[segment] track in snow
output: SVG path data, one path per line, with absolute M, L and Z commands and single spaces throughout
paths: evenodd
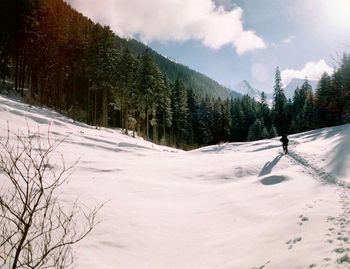
M 349 198 L 350 184 L 328 173 L 322 168 L 316 165 L 305 156 L 304 156 L 294 151 L 288 153 L 287 157 L 294 163 L 302 166 L 305 171 L 318 180 L 326 184 L 330 184 L 335 186 L 339 195 L 339 202 L 342 210 L 340 214 L 336 216 L 327 216 L 326 220 L 329 224 L 328 233 L 325 234 L 326 238 L 326 242 L 335 246 L 333 250 L 337 256 L 336 264 L 340 266 L 344 265 L 348 269 L 350 265 L 350 203 Z M 330 263 L 331 259 L 326 257 L 321 261 L 321 267 L 327 267 L 332 266 Z M 301 241 L 300 237 L 286 242 L 289 246 L 291 249 L 296 242 Z M 316 268 L 318 264 L 311 264 L 308 268 Z M 300 215 L 301 220 L 300 224 L 302 224 L 303 219 L 303 215 Z

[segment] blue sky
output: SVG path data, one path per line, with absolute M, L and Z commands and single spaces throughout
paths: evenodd
M 324 71 L 331 72 L 336 63 L 337 54 L 342 53 L 350 47 L 350 0 L 106 0 L 102 1 L 94 0 L 68 0 L 74 7 L 95 21 L 110 25 L 113 31 L 124 37 L 136 37 L 160 53 L 174 59 L 178 62 L 207 75 L 222 84 L 232 88 L 244 79 L 249 81 L 254 87 L 268 92 L 273 90 L 275 67 L 279 65 L 285 85 L 294 77 L 301 78 L 317 79 Z

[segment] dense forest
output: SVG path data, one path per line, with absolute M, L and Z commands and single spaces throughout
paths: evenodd
M 296 88 L 293 100 L 287 100 L 283 91 L 280 72 L 276 68 L 273 105 L 270 107 L 263 92 L 259 103 L 247 96 L 239 97 L 232 95 L 228 90 L 212 80 L 182 65 L 177 64 L 161 56 L 135 40 L 125 40 L 115 35 L 108 26 L 96 24 L 73 9 L 62 0 L 2 0 L 0 5 L 0 76 L 5 86 L 7 78 L 14 82 L 13 88 L 30 102 L 55 109 L 74 119 L 96 126 L 121 127 L 125 133 L 135 132 L 147 139 L 155 142 L 183 148 L 189 148 L 228 141 L 245 141 L 274 137 L 283 133 L 293 133 L 321 127 L 336 125 L 349 122 L 350 116 L 350 56 L 346 54 L 340 60 L 338 68 L 333 74 L 324 74 L 321 79 L 317 88 L 314 92 L 306 79 L 301 89 Z

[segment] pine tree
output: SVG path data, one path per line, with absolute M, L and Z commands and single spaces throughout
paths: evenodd
M 172 119 L 171 100 L 171 86 L 169 81 L 166 76 L 163 76 L 164 86 L 164 88 L 160 94 L 158 102 L 158 113 L 157 118 L 159 118 L 159 120 L 162 132 L 160 138 L 161 144 L 167 144 L 171 141 L 167 137 L 167 131 L 169 134 L 170 126 L 171 128 L 173 117 Z
M 172 100 L 173 122 L 173 130 L 175 137 L 175 142 L 177 146 L 185 145 L 189 142 L 190 134 L 189 127 L 190 129 L 189 120 L 189 112 L 187 96 L 187 91 L 182 81 L 178 78 L 175 82 L 173 89 L 172 96 Z
M 279 135 L 288 131 L 287 120 L 287 100 L 284 93 L 282 86 L 282 84 L 281 75 L 278 66 L 276 69 L 275 78 L 274 93 L 273 112 L 274 124 L 277 128 Z
M 334 99 L 334 96 L 332 96 L 332 92 L 331 77 L 326 73 L 324 73 L 321 78 L 318 84 L 317 91 L 316 89 L 315 104 L 315 117 L 316 121 L 315 123 L 318 128 L 320 128 L 332 125 L 332 120 L 331 122 L 332 116 L 331 117 L 332 112 L 330 110 L 330 102 L 333 97 Z
M 315 126 L 310 121 L 312 117 L 309 113 L 313 113 L 313 95 L 312 88 L 306 77 L 305 80 L 300 89 L 298 86 L 294 93 L 292 108 L 293 128 L 292 131 L 295 132 L 300 132 L 304 131 L 309 130 L 310 126 Z M 308 97 L 310 102 L 306 105 Z M 309 111 L 304 111 L 307 109 Z
M 261 97 L 259 103 L 258 115 L 257 116 L 262 119 L 262 123 L 263 125 L 266 129 L 270 129 L 272 124 L 272 118 L 270 109 L 267 103 L 267 99 L 265 94 L 266 93 L 262 92 Z
M 269 132 L 269 138 L 273 138 L 278 136 L 278 133 L 276 128 L 273 124 Z
M 240 141 L 244 141 L 246 137 L 245 130 L 244 125 L 245 127 L 245 117 L 241 104 L 240 100 L 236 99 L 235 100 L 231 100 L 230 112 L 231 116 L 231 128 L 230 132 L 231 136 L 230 137 L 230 141 L 236 141 L 234 142 Z
M 258 108 L 257 104 L 254 99 L 250 97 L 246 95 L 242 97 L 240 101 L 242 110 L 244 115 L 244 121 L 241 123 L 242 125 L 244 140 L 246 140 L 248 135 L 249 127 L 253 124 L 257 117 L 257 112 Z
M 213 102 L 212 117 L 213 121 L 212 123 L 213 143 L 216 144 L 222 141 L 222 129 L 223 128 L 221 120 L 222 117 L 221 112 L 221 99 L 219 98 Z
M 227 99 L 221 104 L 221 137 L 220 142 L 223 141 L 230 141 L 231 131 L 231 126 L 232 122 L 230 110 L 230 101 L 231 100 Z
M 154 78 L 155 76 L 154 95 L 152 113 L 152 118 L 151 125 L 152 127 L 153 141 L 158 144 L 158 137 L 160 122 L 161 119 L 163 122 L 167 122 L 171 121 L 171 92 L 165 83 L 164 76 L 161 72 L 157 64 L 155 67 L 155 71 Z
M 199 139 L 200 135 L 199 117 L 200 111 L 199 112 L 200 106 L 200 101 L 198 96 L 196 96 L 192 88 L 191 87 L 188 91 L 188 103 L 189 111 L 190 131 L 190 142 L 192 145 L 196 145 L 200 143 Z
M 337 116 L 337 114 L 342 114 L 342 123 L 350 123 L 350 77 L 349 79 L 350 73 L 350 54 L 345 54 L 344 52 L 339 68 L 334 75 L 333 82 L 333 90 L 334 94 L 337 94 L 335 100 L 332 101 L 336 104 L 332 104 L 332 108 L 335 112 L 335 119 Z M 339 97 L 343 98 L 340 101 Z M 337 108 L 336 106 L 337 103 Z
M 315 117 L 314 96 L 312 91 L 309 91 L 307 96 L 303 111 L 303 118 L 302 116 L 304 123 L 304 130 L 310 130 L 314 128 L 315 127 L 314 120 L 315 122 Z
M 200 104 L 198 116 L 199 121 L 198 122 L 200 131 L 200 135 L 198 139 L 199 143 L 199 144 L 204 145 L 212 144 L 214 139 L 213 134 L 212 125 L 213 127 L 214 118 L 213 120 L 212 106 L 210 98 L 207 95 L 206 98 L 202 100 L 201 104 Z
M 333 74 L 331 82 L 331 87 L 332 97 L 329 102 L 328 109 L 331 113 L 331 124 L 332 126 L 341 124 L 347 121 L 343 118 L 345 118 L 346 110 L 348 103 L 346 100 L 343 81 L 343 77 L 342 73 L 338 70 Z
M 101 28 L 101 26 L 97 25 L 94 30 L 94 35 L 92 36 L 91 47 L 91 58 L 89 74 L 90 78 L 89 85 L 90 85 L 89 90 L 92 91 L 93 96 L 92 100 L 93 122 L 94 125 L 107 126 L 108 122 L 108 98 L 110 94 L 116 87 L 116 78 L 118 58 L 118 54 L 115 47 L 114 37 L 109 27 L 105 27 Z
M 150 125 L 154 128 L 153 132 L 155 136 L 156 135 L 158 122 L 156 117 L 157 109 L 157 98 L 161 90 L 165 88 L 164 81 L 162 81 L 162 76 L 158 68 L 155 64 L 148 49 L 144 51 L 141 57 L 138 73 L 138 80 L 137 84 L 138 92 L 138 111 L 140 118 L 138 121 L 143 121 L 143 126 L 140 126 L 145 135 L 147 139 L 150 139 Z
M 266 129 L 263 125 L 261 121 L 262 120 L 256 119 L 252 125 L 250 127 L 248 133 L 247 140 L 250 141 L 265 139 L 269 136 Z
M 120 105 L 120 109 L 122 113 L 122 126 L 125 130 L 125 133 L 128 134 L 129 118 L 136 108 L 137 102 L 136 80 L 137 74 L 137 69 L 138 63 L 135 57 L 131 53 L 128 48 L 124 50 L 122 55 L 119 60 L 118 65 L 117 73 L 118 83 L 118 89 L 116 92 L 116 97 Z

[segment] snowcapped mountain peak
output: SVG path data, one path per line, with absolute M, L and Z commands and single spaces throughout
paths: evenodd
M 301 87 L 305 81 L 305 79 L 294 78 L 286 85 L 284 85 L 284 92 L 286 97 L 292 99 L 293 99 L 295 89 L 298 87 L 301 88 Z M 314 92 L 317 87 L 317 85 L 318 81 L 314 80 L 308 80 L 309 83 L 312 87 L 313 90 Z
M 253 98 L 258 101 L 260 100 L 262 91 L 259 90 L 251 86 L 251 84 L 246 80 L 242 80 L 242 81 L 234 86 L 234 90 L 242 94 L 243 95 L 247 95 Z

